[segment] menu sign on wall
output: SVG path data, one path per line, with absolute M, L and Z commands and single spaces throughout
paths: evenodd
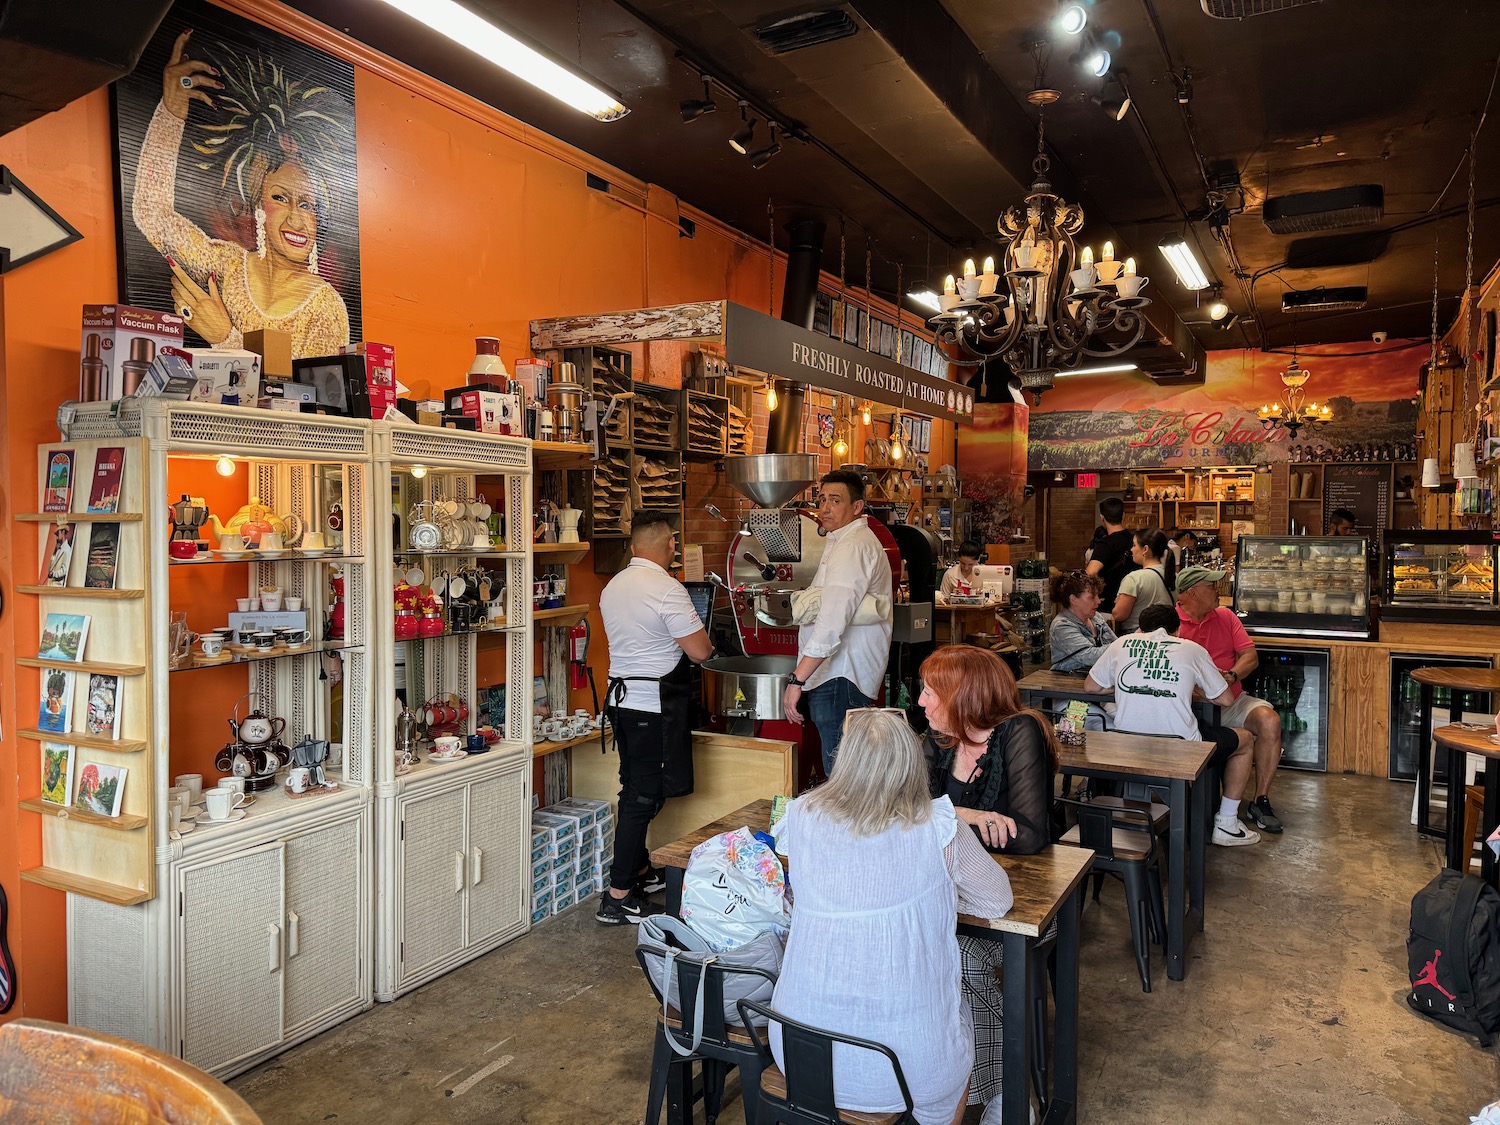
M 1325 524 L 1334 509 L 1343 508 L 1354 514 L 1357 533 L 1367 538 L 1373 547 L 1379 544 L 1381 531 L 1389 525 L 1390 492 L 1389 469 L 1386 465 L 1329 464 L 1324 466 L 1323 509 Z
M 856 398 L 870 399 L 919 415 L 959 422 L 971 421 L 973 413 L 973 392 L 964 386 L 925 373 L 850 344 L 824 336 L 733 303 L 727 303 L 724 328 L 726 361 L 733 366 L 801 382 Z

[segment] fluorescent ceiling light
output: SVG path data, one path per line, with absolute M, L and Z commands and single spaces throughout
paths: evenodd
M 936 292 L 929 289 L 909 290 L 906 295 L 907 299 L 935 313 L 941 312 L 941 303 Z
M 1181 285 L 1191 291 L 1198 291 L 1209 287 L 1209 282 L 1202 266 L 1194 255 L 1183 234 L 1176 233 L 1165 236 L 1159 243 L 1159 248 L 1173 268 Z
M 568 105 L 601 121 L 614 121 L 630 112 L 615 94 L 591 79 L 581 76 L 516 36 L 450 0 L 383 0 L 387 4 L 474 52 L 488 61 Z
M 1138 370 L 1137 365 L 1132 363 L 1120 363 L 1122 364 L 1103 365 L 1066 371 L 1059 371 L 1056 377 L 1103 374 L 1110 373 L 1120 373 Z

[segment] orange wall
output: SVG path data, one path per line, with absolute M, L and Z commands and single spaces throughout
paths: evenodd
M 397 347 L 399 377 L 417 394 L 462 382 L 476 335 L 498 335 L 507 364 L 528 353 L 528 321 L 532 318 L 723 298 L 766 309 L 770 292 L 765 247 L 684 206 L 681 210 L 699 224 L 694 240 L 678 236 L 678 201 L 498 113 L 275 5 L 226 0 L 225 6 L 354 61 L 361 197 L 360 224 L 365 334 Z M 118 299 L 111 129 L 107 92 L 99 91 L 0 140 L 0 160 L 83 233 L 83 240 L 0 279 L 0 460 L 10 512 L 36 509 L 35 446 L 56 439 L 55 408 L 77 392 L 80 306 Z M 15 719 L 37 691 L 36 674 L 21 669 L 0 683 L 0 715 L 4 716 L 0 777 L 0 878 L 11 901 L 11 946 L 19 967 L 19 999 L 11 1014 L 66 1019 L 64 896 L 19 881 L 18 870 L 40 863 L 37 818 L 16 812 L 16 800 L 39 789 L 36 746 L 13 739 Z M 212 751 L 225 739 L 228 707 L 243 689 L 243 671 L 212 669 L 192 673 L 193 705 L 174 700 L 172 769 L 211 772 Z M 34 581 L 38 563 L 35 531 L 0 523 L 0 585 Z M 0 614 L 0 668 L 36 650 L 35 614 L 10 596 L 9 612 Z M 655 344 L 642 367 L 653 381 L 675 384 L 681 376 L 681 347 Z M 572 600 L 596 602 L 600 583 L 587 560 L 573 568 Z M 605 176 L 629 198 L 617 199 L 585 187 L 584 168 Z M 952 427 L 934 425 L 933 465 L 947 461 Z M 590 653 L 602 688 L 607 661 L 601 638 Z M 212 590 L 215 616 L 231 590 Z M 894 310 L 876 301 L 876 311 L 891 319 Z

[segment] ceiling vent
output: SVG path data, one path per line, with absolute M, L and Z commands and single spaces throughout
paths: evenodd
M 827 9 L 807 12 L 776 21 L 756 28 L 754 34 L 758 45 L 769 54 L 778 56 L 850 37 L 857 33 L 858 25 L 846 10 Z
M 1236 20 L 1319 3 L 1322 0 L 1200 0 L 1205 13 L 1217 19 Z
M 1328 190 L 1267 198 L 1263 206 L 1262 217 L 1267 229 L 1276 234 L 1303 234 L 1379 222 L 1383 215 L 1383 188 L 1378 185 L 1355 185 Z
M 1370 264 L 1382 256 L 1388 248 L 1391 240 L 1390 230 L 1375 230 L 1295 239 L 1286 247 L 1284 268 L 1298 270 L 1357 266 Z
M 1300 291 L 1285 291 L 1282 296 L 1282 311 L 1325 311 L 1363 308 L 1367 303 L 1368 297 L 1367 286 L 1322 288 Z

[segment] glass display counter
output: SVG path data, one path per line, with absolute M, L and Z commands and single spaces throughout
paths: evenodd
M 1368 574 L 1366 560 L 1367 540 L 1358 537 L 1244 536 L 1238 538 L 1234 608 L 1251 634 L 1367 639 L 1371 634 Z
M 1393 620 L 1441 623 L 1500 625 L 1500 606 L 1495 597 L 1495 576 L 1497 545 L 1490 531 L 1450 531 L 1388 530 L 1385 534 L 1385 550 L 1382 568 L 1382 618 Z

